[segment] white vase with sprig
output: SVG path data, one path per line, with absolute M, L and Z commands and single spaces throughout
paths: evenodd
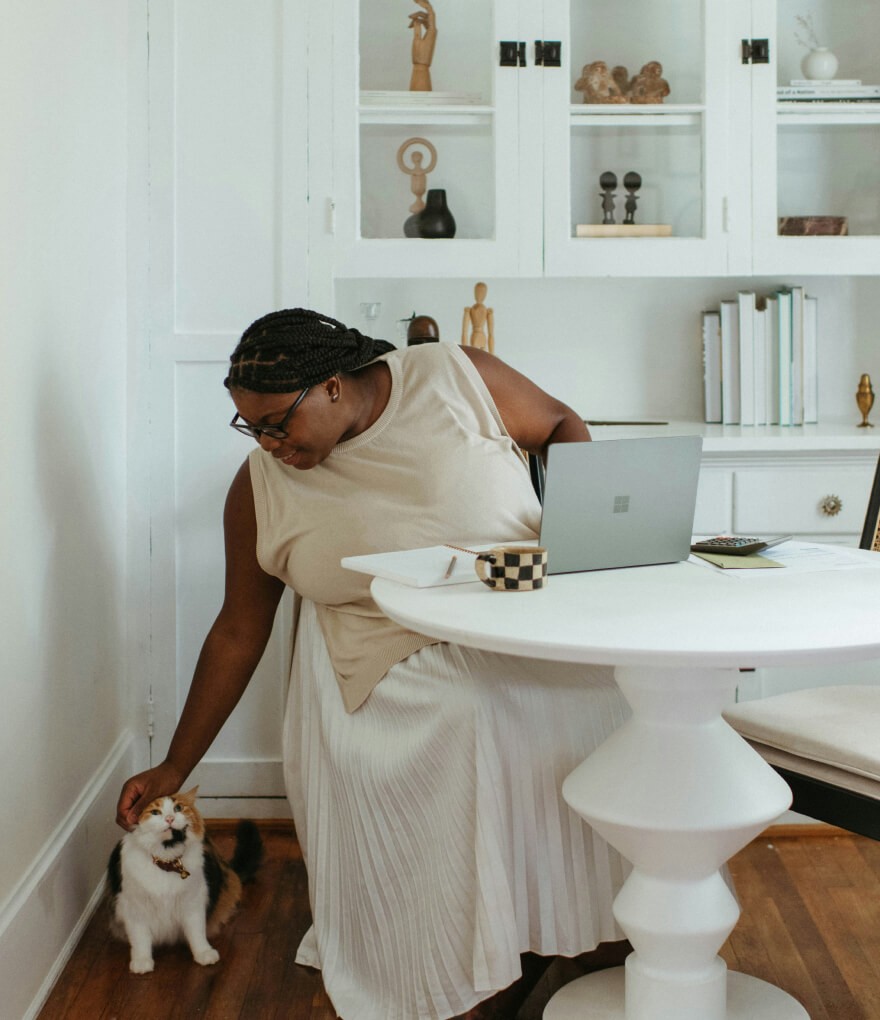
M 795 17 L 800 28 L 795 32 L 795 40 L 808 51 L 801 62 L 801 68 L 804 78 L 811 80 L 833 80 L 838 68 L 838 60 L 832 51 L 826 47 L 822 46 L 814 28 L 811 13 L 805 16 L 799 15 Z

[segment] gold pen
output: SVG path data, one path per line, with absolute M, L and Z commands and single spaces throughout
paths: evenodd
M 453 555 L 450 561 L 446 571 L 444 575 L 444 579 L 447 579 L 451 577 L 455 564 L 457 561 L 457 556 Z

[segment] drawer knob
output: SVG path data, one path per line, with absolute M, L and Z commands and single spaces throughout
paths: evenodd
M 820 502 L 819 506 L 823 514 L 830 517 L 838 515 L 842 509 L 843 503 L 839 496 L 835 495 L 826 495 Z

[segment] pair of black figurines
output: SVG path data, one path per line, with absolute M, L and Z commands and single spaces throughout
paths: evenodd
M 610 171 L 605 171 L 600 175 L 599 182 L 602 191 L 600 195 L 602 200 L 603 224 L 615 224 L 614 214 L 616 193 L 618 182 L 616 174 Z M 623 178 L 623 185 L 627 192 L 625 203 L 625 213 L 624 224 L 635 224 L 634 219 L 638 198 L 636 193 L 642 184 L 642 177 L 635 171 L 628 171 Z

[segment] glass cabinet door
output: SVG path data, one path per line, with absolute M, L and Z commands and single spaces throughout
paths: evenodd
M 754 147 L 761 154 L 754 163 L 754 272 L 874 274 L 880 272 L 880 6 L 873 0 L 779 0 L 775 6 L 755 4 L 755 21 L 770 40 L 771 72 L 753 83 Z
M 417 0 L 407 4 L 376 0 L 336 0 L 333 64 L 334 185 L 337 276 L 515 275 L 528 270 L 529 250 L 539 260 L 539 244 L 525 244 L 519 212 L 522 187 L 536 187 L 523 181 L 518 152 L 518 66 L 500 66 L 500 42 L 518 40 L 516 4 L 499 0 Z
M 724 50 L 740 45 L 727 31 L 728 6 L 703 0 L 635 0 L 611 5 L 593 0 L 545 0 L 544 34 L 562 42 L 562 65 L 553 73 L 547 68 L 543 79 L 545 214 L 545 271 L 550 275 L 712 275 L 728 271 L 729 87 L 729 57 Z

